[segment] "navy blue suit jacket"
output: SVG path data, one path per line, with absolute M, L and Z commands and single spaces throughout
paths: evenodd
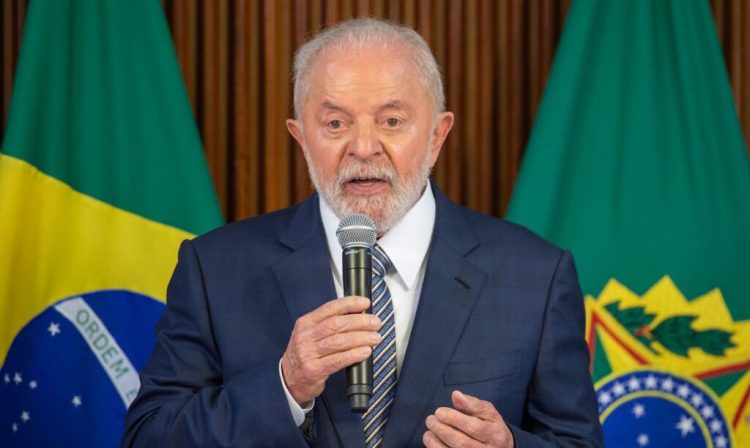
M 360 416 L 349 411 L 343 371 L 330 376 L 322 395 L 316 399 L 312 437 L 305 437 L 293 421 L 279 376 L 278 364 L 297 318 L 336 296 L 317 196 L 312 197 L 298 206 L 226 226 L 182 245 L 168 292 L 167 309 L 158 326 L 157 345 L 141 377 L 142 387 L 128 414 L 123 446 L 194 446 L 361 447 L 365 444 Z M 436 188 L 436 223 L 430 247 L 422 292 L 383 442 L 384 447 L 421 446 L 425 418 L 439 406 L 451 406 L 450 393 L 456 389 L 492 402 L 512 429 L 517 446 L 598 446 L 602 444 L 585 340 L 583 302 L 571 256 L 518 226 L 456 206 Z

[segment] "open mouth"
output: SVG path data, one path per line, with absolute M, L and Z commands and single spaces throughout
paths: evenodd
M 347 183 L 365 186 L 369 185 L 373 185 L 379 183 L 385 183 L 385 181 L 381 179 L 377 178 L 369 177 L 359 177 L 351 179 L 347 182 Z
M 355 194 L 362 195 L 375 194 L 379 193 L 388 187 L 389 183 L 386 180 L 374 177 L 355 177 L 348 180 L 344 183 L 344 188 Z

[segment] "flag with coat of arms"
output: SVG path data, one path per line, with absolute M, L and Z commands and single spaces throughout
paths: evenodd
M 725 65 L 707 0 L 659 0 L 607 1 L 579 0 L 571 6 L 507 216 L 573 252 L 586 298 L 587 334 L 600 414 L 608 447 L 750 447 L 750 161 L 735 110 Z

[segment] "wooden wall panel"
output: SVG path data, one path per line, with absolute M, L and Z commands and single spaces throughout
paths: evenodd
M 719 37 L 723 50 L 734 95 L 737 110 L 744 133 L 746 144 L 750 145 L 750 121 L 750 2 L 742 0 L 711 0 Z
M 435 179 L 452 199 L 496 216 L 502 214 L 508 202 L 571 0 L 162 0 L 220 201 L 229 222 L 301 201 L 311 190 L 304 158 L 287 133 L 284 122 L 291 114 L 291 60 L 298 45 L 323 27 L 349 17 L 365 15 L 388 18 L 415 27 L 430 44 L 443 71 L 448 106 L 459 118 L 433 174 Z M 747 140 L 750 135 L 750 3 L 743 0 L 710 0 L 740 119 Z M 1 39 L 0 123 L 5 124 L 27 0 L 3 0 L 0 10 Z
M 2 7 L 0 7 L 0 23 L 2 43 L 0 46 L 0 70 L 2 70 L 2 83 L 0 86 L 0 100 L 2 108 L 0 110 L 0 142 L 2 138 L 10 104 L 14 70 L 17 62 L 24 22 L 27 0 L 2 0 Z

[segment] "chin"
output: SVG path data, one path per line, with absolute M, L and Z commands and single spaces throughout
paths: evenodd
M 383 233 L 391 227 L 394 213 L 393 206 L 397 201 L 388 194 L 376 194 L 378 195 L 356 196 L 347 195 L 339 200 L 333 207 L 338 216 L 341 218 L 352 213 L 358 213 L 366 215 L 373 220 L 379 233 Z

